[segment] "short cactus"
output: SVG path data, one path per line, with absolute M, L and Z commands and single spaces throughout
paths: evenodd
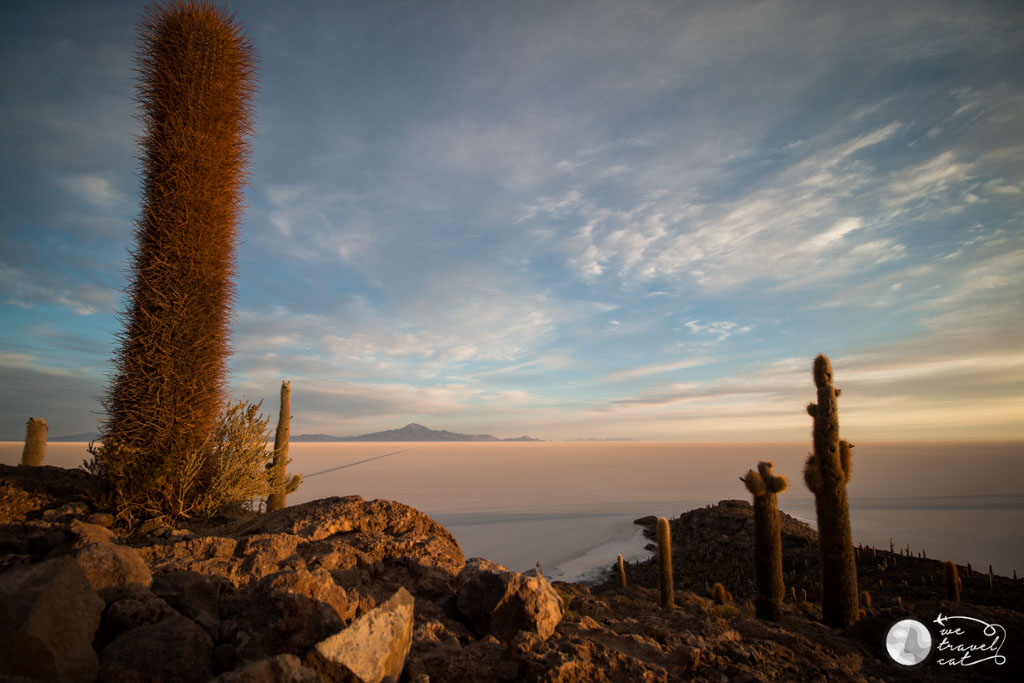
M 25 440 L 22 455 L 21 464 L 25 466 L 41 466 L 44 462 L 47 439 L 48 426 L 45 419 L 32 417 L 27 421 Z
M 275 435 L 273 461 L 271 467 L 273 480 L 272 485 L 273 492 L 267 497 L 266 508 L 268 512 L 284 508 L 286 503 L 286 495 L 296 489 L 301 481 L 301 475 L 294 475 L 286 479 L 286 470 L 288 461 L 290 425 L 290 382 L 282 381 L 280 393 L 280 410 L 278 424 Z
M 944 564 L 944 573 L 947 599 L 956 602 L 960 602 L 960 582 L 957 565 L 951 561 L 946 561 Z
M 661 516 L 657 523 L 657 537 L 659 572 L 660 590 L 660 604 L 663 609 L 671 609 L 675 607 L 674 598 L 670 530 L 668 520 Z
M 814 363 L 813 375 L 817 390 L 818 402 L 809 404 L 806 409 L 813 419 L 814 454 L 809 455 L 804 469 L 805 482 L 815 496 L 822 570 L 822 620 L 831 627 L 842 628 L 854 622 L 857 616 L 857 579 L 846 489 L 851 473 L 851 444 L 839 439 L 837 400 L 841 392 L 833 387 L 831 364 L 826 356 L 819 354 Z
M 777 495 L 788 488 L 788 481 L 785 477 L 773 475 L 773 462 L 764 461 L 759 463 L 757 471 L 751 470 L 741 479 L 754 498 L 754 559 L 756 591 L 755 611 L 758 618 L 770 621 L 780 621 L 782 616 L 782 604 L 785 593 L 782 569 L 781 532 L 778 511 Z
M 715 583 L 712 589 L 712 599 L 716 605 L 724 605 L 727 600 L 727 593 L 722 583 Z

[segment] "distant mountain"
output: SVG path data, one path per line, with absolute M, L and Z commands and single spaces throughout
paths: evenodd
M 539 441 L 539 439 L 523 436 L 512 439 L 500 439 L 490 434 L 480 434 L 470 435 L 452 432 L 447 430 L 434 430 L 416 423 L 411 423 L 399 429 L 395 429 L 355 436 L 342 437 L 323 434 L 303 434 L 290 437 L 290 442 L 381 442 L 404 441 L 485 441 L 493 442 L 506 441 Z
M 87 432 L 72 435 L 53 437 L 48 437 L 47 442 L 86 442 L 98 440 L 101 436 L 95 432 Z

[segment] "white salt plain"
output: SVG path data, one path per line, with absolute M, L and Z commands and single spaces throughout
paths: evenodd
M 549 442 L 507 443 L 472 442 L 434 443 L 292 443 L 290 470 L 303 473 L 305 482 L 289 499 L 290 504 L 338 494 L 402 501 L 427 513 L 452 531 L 467 557 L 482 556 L 521 571 L 541 563 L 547 577 L 578 581 L 610 567 L 619 552 L 630 561 L 646 557 L 646 540 L 632 521 L 644 515 L 675 516 L 687 510 L 724 499 L 749 497 L 738 477 L 761 460 L 774 460 L 776 471 L 790 478 L 790 489 L 779 497 L 781 509 L 814 525 L 813 499 L 802 482 L 801 470 L 808 446 L 804 443 L 757 444 Z M 854 541 L 887 548 L 891 537 L 897 548 L 909 544 L 914 554 L 923 549 L 929 557 L 993 568 L 999 575 L 1024 570 L 1024 443 L 859 443 L 854 451 L 854 471 L 849 488 Z M 87 456 L 84 443 L 50 443 L 46 463 L 73 468 Z M 20 460 L 21 442 L 4 442 L 0 444 L 0 463 L 15 464 Z

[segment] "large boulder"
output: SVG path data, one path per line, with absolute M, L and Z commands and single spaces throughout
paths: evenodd
M 152 576 L 148 568 L 135 551 L 128 547 L 107 542 L 100 542 L 87 545 L 77 554 L 76 559 L 83 570 L 93 589 L 105 599 L 124 587 L 130 585 L 137 585 L 147 589 L 153 582 Z
M 105 604 L 96 594 L 78 563 L 70 557 L 63 557 L 3 573 L 0 579 L 0 675 L 22 676 L 46 681 L 93 681 L 96 676 L 99 661 L 91 645 Z
M 341 629 L 355 616 L 357 604 L 346 591 L 335 583 L 329 572 L 319 567 L 312 572 L 305 569 L 289 569 L 265 577 L 244 598 L 246 607 L 229 626 L 239 644 L 238 658 L 248 660 L 284 653 L 304 653 L 314 644 Z
M 211 659 L 213 643 L 204 629 L 190 620 L 180 615 L 174 615 L 154 624 L 148 624 L 123 633 L 103 649 L 101 656 L 100 679 L 106 683 L 204 683 L 212 677 Z
M 456 594 L 458 610 L 471 620 L 480 634 L 490 634 L 503 641 L 511 640 L 520 631 L 535 632 L 545 639 L 551 636 L 562 617 L 561 600 L 551 584 L 535 569 L 521 574 L 496 563 L 482 558 L 471 558 L 457 577 Z
M 239 526 L 236 530 L 238 536 L 274 533 L 284 533 L 301 537 L 308 543 L 333 538 L 343 539 L 344 543 L 361 552 L 376 562 L 396 560 L 400 558 L 414 558 L 417 562 L 455 574 L 461 569 L 465 562 L 461 549 L 450 532 L 425 514 L 407 505 L 387 500 L 364 501 L 359 495 L 321 499 L 271 512 Z
M 307 657 L 308 663 L 322 674 L 329 681 L 358 681 L 362 683 L 378 683 L 388 675 L 397 681 L 403 668 L 412 643 L 414 608 L 414 600 L 411 594 L 402 587 L 387 601 L 358 618 L 347 628 L 316 644 Z

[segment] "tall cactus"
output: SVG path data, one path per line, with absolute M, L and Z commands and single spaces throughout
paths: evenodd
M 777 496 L 788 488 L 788 479 L 773 473 L 774 464 L 769 461 L 761 461 L 757 471 L 750 470 L 741 479 L 754 498 L 754 559 L 756 591 L 755 610 L 758 618 L 770 621 L 781 621 L 783 603 L 785 592 L 782 569 L 781 534 Z
M 268 512 L 285 508 L 287 494 L 296 490 L 301 482 L 301 475 L 297 474 L 287 477 L 286 471 L 288 462 L 290 423 L 290 382 L 282 381 L 280 396 L 280 410 L 278 424 L 275 435 L 273 459 L 271 467 L 272 477 L 272 492 L 267 499 L 266 508 Z
M 660 603 L 661 607 L 666 610 L 675 608 L 670 531 L 668 520 L 661 516 L 657 522 L 657 540 L 659 569 Z
M 44 462 L 47 440 L 48 426 L 44 418 L 29 417 L 26 427 L 26 435 L 22 455 L 21 464 L 25 466 L 41 466 Z
M 825 625 L 840 628 L 852 623 L 857 619 L 858 601 L 856 566 L 846 489 L 851 473 L 851 444 L 840 440 L 837 401 L 841 391 L 833 387 L 833 374 L 829 359 L 820 353 L 814 361 L 813 375 L 817 390 L 817 403 L 810 403 L 806 409 L 813 419 L 813 433 L 814 453 L 807 458 L 804 472 L 805 482 L 814 495 L 817 515 L 822 573 L 822 614 Z
M 103 402 L 108 416 L 104 425 L 105 470 L 119 499 L 130 498 L 134 489 L 166 482 L 168 476 L 154 472 L 174 471 L 213 434 L 225 401 L 231 305 L 234 299 L 235 246 L 243 202 L 252 127 L 252 97 L 255 91 L 254 52 L 233 18 L 207 0 L 177 0 L 149 9 L 142 20 L 137 65 L 141 122 L 142 208 L 134 230 L 137 243 L 131 256 L 129 298 L 115 360 L 115 376 Z

